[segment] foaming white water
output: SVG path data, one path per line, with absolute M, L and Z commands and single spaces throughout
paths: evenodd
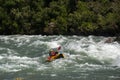
M 67 38 L 63 37 L 59 36 L 61 37 L 49 36 L 51 38 L 53 39 L 49 39 L 47 40 L 49 41 L 43 40 L 39 39 L 41 40 L 36 40 L 30 44 L 29 45 L 29 46 L 33 46 L 38 47 L 40 45 L 45 45 L 49 48 L 54 48 L 59 47 L 62 42 L 65 42 L 63 41 Z M 44 36 L 44 38 L 47 38 L 47 36 Z M 52 37 L 53 37 L 54 38 L 52 38 Z
M 67 49 L 74 50 L 76 52 L 83 52 L 81 51 L 86 52 L 88 49 L 89 45 L 96 44 L 93 40 L 91 36 L 90 37 L 86 38 L 88 37 L 81 37 L 77 39 L 71 38 L 73 39 L 69 39 L 67 44 L 66 45 Z M 73 35 L 73 37 L 74 37 L 74 36 Z M 77 36 L 76 35 L 76 37 L 77 37 Z
M 104 43 L 104 40 L 103 42 L 104 38 L 103 39 L 103 40 L 102 40 L 98 42 L 97 43 L 94 39 L 93 41 L 93 37 L 89 36 L 91 37 L 86 38 L 88 37 L 84 38 L 86 37 L 84 37 L 79 40 L 77 39 L 78 40 L 74 39 L 70 40 L 67 45 L 66 44 L 67 49 L 72 50 L 78 53 L 84 52 L 89 56 L 90 56 L 99 60 L 104 60 L 102 61 L 106 60 L 110 61 L 108 60 L 115 60 L 119 55 L 120 57 L 120 52 L 119 54 L 120 50 L 120 45 L 117 43 L 111 43 L 107 44 L 109 43 Z
M 0 60 L 1 60 L 5 57 L 2 56 L 0 56 Z
M 114 66 L 116 66 L 120 67 L 120 56 L 119 56 L 113 61 L 112 65 Z
M 29 39 L 33 36 L 28 36 L 24 35 L 20 36 L 21 35 L 16 35 L 12 36 L 0 36 L 0 40 L 6 43 L 7 44 L 11 43 L 11 41 L 16 43 L 20 46 L 23 44 L 27 43 L 31 40 Z
M 44 44 L 42 45 L 47 45 L 52 48 L 58 47 L 59 45 L 56 41 L 54 42 L 55 41 L 50 42 L 37 40 L 38 41 L 35 41 L 31 44 L 28 46 L 32 46 L 39 47 L 37 46 Z M 52 45 L 52 46 L 51 47 L 51 45 Z
M 5 51 L 0 54 L 4 55 L 17 55 L 18 54 L 15 50 L 7 48 L 4 48 L 0 47 L 0 51 Z
M 14 72 L 23 70 L 29 68 L 27 69 L 37 67 L 38 64 L 39 66 L 38 58 L 34 58 L 24 57 L 9 55 L 11 56 L 0 56 L 1 57 L 0 61 L 1 60 L 0 62 L 2 63 L 0 66 L 0 70 L 8 72 Z M 8 61 L 6 62 L 3 61 Z
M 81 68 L 86 67 L 86 68 L 93 67 L 92 69 L 96 68 L 100 68 L 104 66 L 103 65 L 108 65 L 108 63 L 111 65 L 116 66 L 120 66 L 120 45 L 117 43 L 104 43 L 105 38 L 103 36 L 102 38 L 91 36 L 87 37 L 75 36 L 66 36 L 68 37 L 60 36 L 28 36 L 26 35 L 22 36 L 18 35 L 20 36 L 10 36 L 0 37 L 0 41 L 3 42 L 5 41 L 5 44 L 11 44 L 6 46 L 2 45 L 3 47 L 0 46 L 0 49 L 1 53 L 4 49 L 5 51 L 1 54 L 0 55 L 0 61 L 1 65 L 0 66 L 0 70 L 3 70 L 9 72 L 20 71 L 26 69 L 30 69 L 30 68 L 38 70 L 44 70 L 53 68 L 58 69 L 65 69 L 71 67 L 77 67 Z M 52 62 L 50 63 L 46 63 L 40 61 L 45 60 L 48 55 L 47 50 L 51 48 L 55 48 L 61 45 L 63 49 L 63 53 L 65 53 L 66 58 L 64 59 L 59 59 Z M 37 53 L 32 54 L 30 51 L 34 51 L 38 49 L 40 54 L 40 56 L 32 58 L 26 56 L 29 56 L 29 54 L 19 54 L 24 52 L 20 52 L 19 50 L 24 51 L 25 53 L 26 49 L 30 55 L 35 56 L 33 55 Z M 94 63 L 94 60 L 98 61 L 98 63 L 102 63 L 104 64 L 102 65 L 100 64 Z M 18 47 L 18 53 L 14 48 L 15 48 Z M 47 51 L 42 50 L 41 48 L 41 47 L 46 50 Z M 10 45 L 13 46 L 11 45 L 15 46 L 9 48 Z M 42 52 L 44 52 L 44 55 L 41 55 Z M 22 49 L 21 47 L 22 45 Z M 32 50 L 31 49 L 32 46 Z M 41 50 L 39 50 L 40 48 Z
M 47 45 L 51 48 L 55 48 L 60 46 L 58 42 L 54 41 L 52 42 L 48 42 Z
M 107 61 L 111 63 L 112 63 L 113 59 L 114 61 L 119 55 L 120 57 L 120 52 L 119 54 L 120 50 L 120 46 L 117 44 L 96 44 L 94 45 L 90 45 L 88 48 L 88 53 L 86 53 L 90 56 L 102 61 Z
M 61 42 L 62 44 L 67 38 L 60 36 L 56 38 L 51 40 L 51 41 L 46 43 L 49 48 L 55 48 L 61 46 Z

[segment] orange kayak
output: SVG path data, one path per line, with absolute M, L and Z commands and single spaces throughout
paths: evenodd
M 49 62 L 50 62 L 56 59 L 63 58 L 64 58 L 64 55 L 62 54 L 58 54 L 54 56 L 49 57 L 51 56 L 48 57 L 46 61 Z

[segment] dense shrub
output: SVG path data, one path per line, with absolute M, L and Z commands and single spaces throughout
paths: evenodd
M 120 1 L 118 0 L 32 0 L 34 1 L 28 0 L 0 0 L 0 33 L 1 35 L 8 34 L 51 34 L 70 34 L 87 35 L 91 34 L 95 35 L 115 35 L 120 33 L 120 14 L 119 16 L 120 10 Z

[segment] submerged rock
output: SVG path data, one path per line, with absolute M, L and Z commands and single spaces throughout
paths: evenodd
M 116 42 L 120 43 L 120 36 L 116 37 L 110 37 L 104 42 L 107 43 L 111 43 L 115 41 L 118 41 Z
M 113 40 L 116 41 L 119 43 L 120 43 L 120 36 L 117 37 Z
M 110 43 L 114 42 L 114 38 L 110 37 L 106 40 L 105 39 L 105 43 Z

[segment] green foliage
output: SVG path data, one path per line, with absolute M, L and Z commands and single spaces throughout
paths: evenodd
M 98 35 L 101 34 L 107 34 L 112 33 L 112 35 L 114 35 L 120 33 L 120 14 L 119 16 L 120 10 L 120 1 L 118 0 L 32 0 L 34 1 L 28 0 L 0 0 L 0 34 L 86 34 L 96 34 L 96 30 Z
M 67 32 L 67 22 L 64 17 L 57 17 L 56 21 L 57 31 L 59 34 L 63 34 Z
M 88 33 L 86 32 L 89 32 L 90 33 L 97 29 L 97 27 L 95 26 L 96 25 L 90 22 L 83 22 L 80 27 L 77 27 L 81 30 L 80 31 Z

